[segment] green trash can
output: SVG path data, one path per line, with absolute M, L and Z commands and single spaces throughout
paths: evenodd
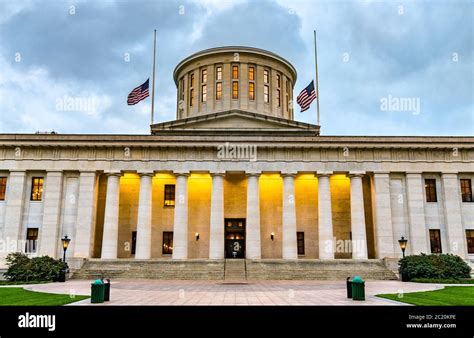
M 91 285 L 91 303 L 103 303 L 104 301 L 105 291 L 105 287 L 103 282 L 99 279 L 96 279 Z
M 352 280 L 352 299 L 355 300 L 365 300 L 365 283 L 360 276 L 355 276 Z

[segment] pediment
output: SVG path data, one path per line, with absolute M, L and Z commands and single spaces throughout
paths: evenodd
M 309 132 L 314 135 L 319 133 L 319 126 L 277 117 L 236 110 L 229 111 L 197 116 L 179 120 L 155 124 L 151 126 L 152 134 L 176 132 L 189 133 L 193 132 L 197 134 L 204 133 L 220 133 L 224 132 L 241 133 L 291 133 Z

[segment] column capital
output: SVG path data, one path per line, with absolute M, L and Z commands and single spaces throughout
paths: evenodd
M 107 172 L 105 172 L 103 173 L 107 176 L 117 176 L 119 177 L 123 175 L 121 171 L 111 171 Z
M 244 174 L 248 177 L 259 177 L 261 174 L 261 172 L 247 172 Z
M 79 175 L 81 176 L 85 176 L 90 175 L 90 176 L 94 176 L 98 173 L 95 171 L 90 170 L 92 171 L 79 171 Z
M 388 171 L 374 171 L 373 174 L 374 178 L 376 176 L 380 177 L 380 176 L 384 177 L 388 177 L 390 174 L 390 172 Z
M 420 176 L 424 173 L 421 171 L 408 171 L 404 173 L 406 174 L 404 175 L 420 175 Z
M 329 172 L 316 172 L 315 176 L 319 178 L 320 177 L 329 177 L 334 173 L 331 171 L 327 171 Z
M 9 170 L 9 174 L 12 175 L 24 175 L 26 174 L 26 170 L 19 170 L 15 169 L 13 170 Z
M 359 177 L 357 178 L 362 178 L 364 177 L 366 173 L 364 172 L 359 172 L 353 171 L 355 172 L 349 172 L 349 173 L 345 175 L 350 178 Z
M 282 172 L 281 175 L 283 178 L 288 177 L 293 177 L 293 178 L 297 175 L 296 172 Z
M 145 171 L 141 172 L 136 173 L 141 177 L 145 176 L 154 177 L 155 175 L 154 171 Z
M 218 171 L 214 172 L 210 172 L 210 176 L 213 177 L 217 177 L 215 176 L 221 177 L 225 177 L 226 173 L 225 171 Z
M 63 174 L 63 171 L 61 170 L 47 170 L 46 173 L 48 175 L 54 175 L 52 176 L 56 175 L 59 176 Z
M 441 176 L 458 176 L 459 174 L 459 172 L 457 171 L 444 171 L 446 172 L 441 172 Z
M 174 176 L 178 177 L 181 176 L 188 177 L 190 176 L 190 172 L 188 171 L 184 171 L 182 172 L 173 172 Z

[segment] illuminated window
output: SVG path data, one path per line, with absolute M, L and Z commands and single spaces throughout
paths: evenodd
M 269 87 L 268 85 L 264 85 L 264 101 L 265 103 L 269 103 Z
M 175 206 L 175 185 L 165 185 L 164 188 L 164 206 Z
M 207 87 L 206 85 L 202 85 L 201 88 L 201 100 L 202 102 L 206 102 L 207 98 Z
M 430 237 L 430 241 L 431 253 L 440 253 L 442 252 L 441 241 L 440 230 L 434 229 L 435 230 L 430 229 L 429 232 Z
M 239 71 L 238 67 L 239 66 L 235 65 L 233 66 L 232 67 L 232 79 L 238 79 Z
M 269 82 L 269 71 L 265 69 L 264 72 L 264 73 L 263 80 L 264 78 L 264 83 L 268 84 Z
M 202 75 L 201 77 L 202 83 L 206 83 L 207 81 L 207 69 L 203 69 L 202 71 Z
M 31 198 L 32 201 L 40 201 L 42 200 L 43 188 L 44 178 L 40 177 L 33 177 L 32 179 Z
M 216 85 L 216 100 L 221 100 L 222 98 L 222 84 L 221 82 L 217 82 Z
M 466 236 L 467 240 L 468 252 L 470 254 L 474 254 L 474 230 L 466 230 Z
M 217 68 L 216 66 L 216 80 L 222 80 L 222 66 L 218 66 Z
M 6 200 L 5 199 L 6 192 L 6 188 L 7 178 L 5 177 L 0 177 L 0 201 Z
M 461 187 L 462 202 L 473 202 L 472 189 L 471 180 L 469 179 L 460 179 Z M 1 184 L 0 186 L 0 199 L 1 197 Z
M 237 81 L 233 81 L 232 84 L 232 98 L 234 99 L 238 99 L 238 83 Z
M 249 99 L 251 100 L 255 100 L 255 87 L 253 82 L 250 82 L 249 85 Z
M 163 241 L 162 254 L 169 255 L 167 254 L 172 254 L 173 250 L 173 232 L 163 232 Z
M 255 80 L 255 68 L 253 67 L 249 67 L 249 70 L 248 79 L 251 81 Z
M 27 228 L 26 240 L 25 247 L 25 252 L 28 253 L 34 253 L 36 252 L 38 236 L 38 228 Z
M 425 179 L 425 186 L 426 198 L 426 202 L 437 202 L 436 187 L 436 180 L 434 179 Z
M 303 255 L 305 254 L 304 239 L 304 232 L 297 232 L 297 249 L 298 255 Z

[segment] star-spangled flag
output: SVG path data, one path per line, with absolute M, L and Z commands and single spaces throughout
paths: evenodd
M 314 85 L 314 81 L 311 81 L 311 82 L 306 88 L 302 90 L 300 94 L 298 95 L 297 100 L 298 105 L 301 107 L 301 112 L 308 110 L 312 102 L 317 96 Z
M 132 90 L 128 96 L 127 103 L 129 105 L 134 105 L 143 100 L 149 96 L 149 79 L 147 79 L 143 84 L 139 86 Z

